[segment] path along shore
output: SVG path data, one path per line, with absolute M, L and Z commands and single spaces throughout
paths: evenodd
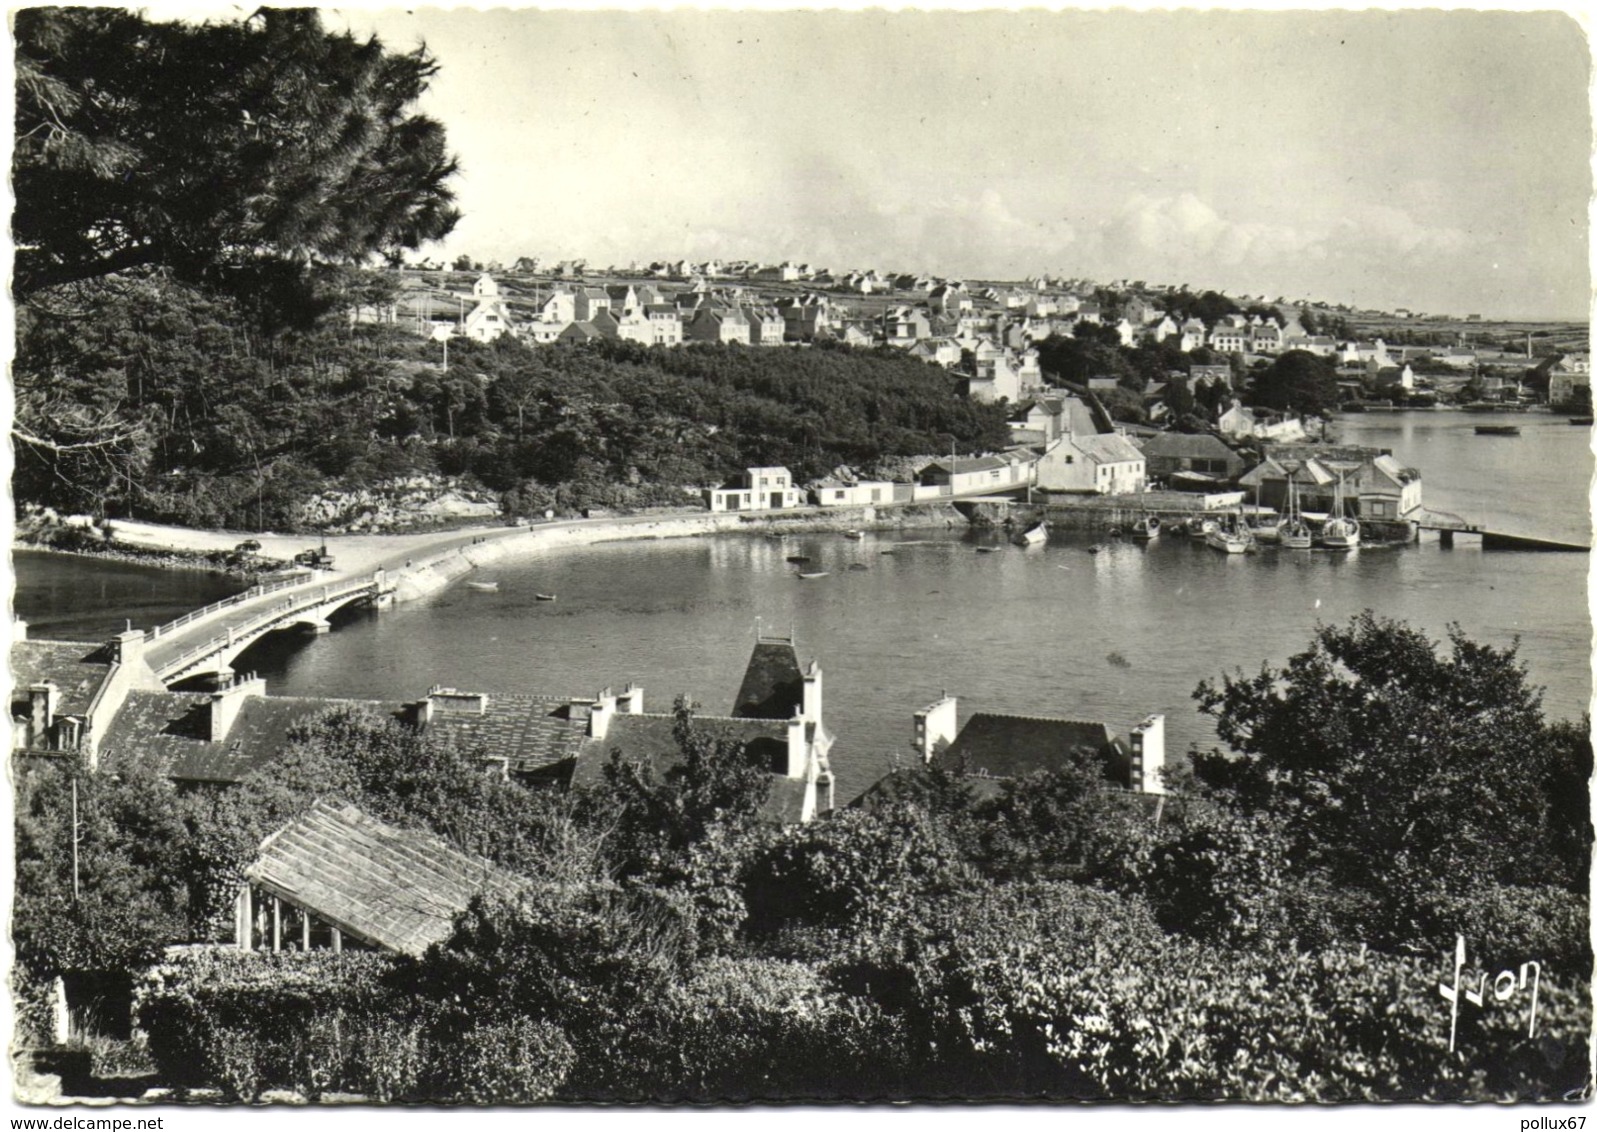
M 412 600 L 443 588 L 471 570 L 512 557 L 551 549 L 613 541 L 673 538 L 722 533 L 819 532 L 869 528 L 888 529 L 964 524 L 964 517 L 947 504 L 920 504 L 897 507 L 798 508 L 778 511 L 657 514 L 541 522 L 517 528 L 496 524 L 409 535 L 329 535 L 324 542 L 336 568 L 316 579 L 321 582 L 366 576 L 381 568 L 395 585 L 395 600 Z M 195 552 L 230 551 L 247 538 L 260 542 L 262 556 L 290 560 L 299 552 L 322 543 L 320 537 L 198 530 L 115 518 L 109 523 L 112 537 L 120 543 L 152 549 Z M 48 549 L 19 543 L 19 549 Z

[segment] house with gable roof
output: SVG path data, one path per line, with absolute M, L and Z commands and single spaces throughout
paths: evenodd
M 468 337 L 481 342 L 490 342 L 507 333 L 514 333 L 515 327 L 509 310 L 500 296 L 497 283 L 485 273 L 477 279 L 473 287 L 476 304 L 463 320 L 463 333 Z
M 957 700 L 947 695 L 914 715 L 914 747 L 924 762 L 961 776 L 981 798 L 999 794 L 1005 783 L 1035 773 L 1065 769 L 1082 756 L 1099 761 L 1108 780 L 1130 792 L 1155 796 L 1164 794 L 1165 717 L 1151 714 L 1122 739 L 1105 723 L 1056 717 L 977 712 L 960 727 L 957 717 Z
M 828 756 L 835 740 L 823 719 L 823 673 L 817 661 L 800 664 L 792 638 L 762 636 L 757 638 L 729 716 L 693 715 L 693 725 L 700 733 L 741 743 L 748 760 L 771 773 L 771 788 L 761 816 L 778 825 L 809 822 L 833 809 L 834 783 Z M 682 761 L 675 713 L 646 713 L 640 695 L 621 698 L 602 692 L 589 709 L 586 736 L 577 755 L 571 781 L 573 789 L 598 783 L 612 757 L 651 768 L 656 775 L 664 775 Z

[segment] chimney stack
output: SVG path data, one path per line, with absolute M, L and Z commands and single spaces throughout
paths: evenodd
M 787 726 L 787 753 L 786 776 L 791 779 L 805 779 L 808 772 L 808 754 L 807 729 L 810 725 L 800 709 L 796 709 Z
M 59 690 L 53 682 L 46 681 L 29 686 L 29 746 L 45 746 L 54 724 L 59 700 Z
M 617 698 L 616 707 L 619 712 L 636 715 L 643 713 L 643 689 L 630 682 L 623 693 Z
M 617 700 L 611 689 L 606 688 L 596 699 L 590 709 L 588 719 L 588 736 L 593 739 L 601 740 L 606 739 L 611 722 L 617 712 Z
M 924 762 L 929 763 L 939 743 L 952 743 L 957 733 L 957 698 L 944 695 L 942 699 L 914 714 L 915 748 Z
M 125 665 L 143 663 L 146 638 L 144 631 L 130 629 L 116 635 L 113 639 L 113 645 L 118 663 Z
M 1150 716 L 1132 730 L 1130 738 L 1131 752 L 1131 772 L 1129 786 L 1131 790 L 1143 793 L 1161 795 L 1166 792 L 1162 777 L 1165 760 L 1165 716 L 1156 714 Z
M 245 701 L 252 697 L 261 697 L 265 695 L 266 681 L 262 678 L 252 674 L 248 677 L 228 679 L 212 696 L 210 707 L 210 742 L 221 742 L 226 739 Z
M 818 663 L 812 660 L 803 674 L 802 701 L 802 713 L 804 717 L 818 724 L 822 722 L 822 708 L 823 676 L 822 671 Z

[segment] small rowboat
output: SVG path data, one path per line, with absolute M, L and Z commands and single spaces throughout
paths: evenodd
M 498 590 L 499 586 L 498 581 L 467 581 L 467 588 L 481 592 L 494 592 Z
M 800 579 L 807 580 L 822 578 L 829 575 L 829 571 L 821 571 L 807 572 L 801 571 L 796 574 Z
M 786 562 L 794 564 L 800 564 L 810 562 L 810 557 L 801 555 L 792 555 L 786 557 Z
M 552 602 L 558 599 L 556 594 L 547 594 L 539 593 L 535 595 L 535 600 L 542 602 Z
M 992 546 L 979 546 L 975 548 L 977 553 L 996 553 L 1000 548 Z
M 1509 425 L 1477 425 L 1474 430 L 1477 435 L 1502 436 L 1516 436 L 1520 434 L 1519 426 Z
M 844 531 L 844 538 L 857 541 L 863 539 L 863 532 L 856 530 Z

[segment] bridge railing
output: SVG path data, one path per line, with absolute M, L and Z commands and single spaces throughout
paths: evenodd
M 256 585 L 240 593 L 190 612 L 172 621 L 156 627 L 149 632 L 148 639 L 155 640 L 193 622 L 225 608 L 231 607 L 280 590 L 306 584 L 312 580 L 311 576 L 305 575 Z
M 365 590 L 378 591 L 380 584 L 376 579 L 363 579 L 358 581 L 320 587 L 304 601 L 289 600 L 269 608 L 243 626 L 237 626 L 187 650 L 159 667 L 159 673 L 163 678 L 181 670 L 195 660 L 232 645 L 241 636 L 253 636 L 266 626 L 337 599 Z

